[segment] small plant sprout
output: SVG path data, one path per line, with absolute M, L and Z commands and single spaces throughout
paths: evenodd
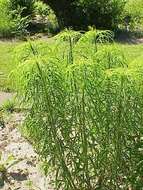
M 9 175 L 8 171 L 11 167 L 18 163 L 20 160 L 17 160 L 13 155 L 9 155 L 7 159 L 5 161 L 2 155 L 2 152 L 0 152 L 0 187 L 5 185 L 3 184 L 8 181 L 8 173 Z
M 10 113 L 14 112 L 15 106 L 15 101 L 13 100 L 8 100 L 4 102 L 2 106 L 3 111 L 10 112 Z
M 0 108 L 0 128 L 4 128 L 5 126 L 3 115 L 3 112 Z

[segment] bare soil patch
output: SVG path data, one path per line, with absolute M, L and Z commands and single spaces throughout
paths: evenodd
M 6 182 L 5 183 L 3 187 L 0 187 L 0 190 L 52 190 L 51 186 L 49 185 L 50 177 L 46 178 L 42 173 L 39 163 L 39 158 L 37 154 L 32 146 L 21 134 L 17 126 L 21 125 L 24 119 L 24 114 L 22 113 L 16 113 L 16 112 L 11 114 L 4 118 L 5 127 L 4 128 L 0 127 L 0 152 L 2 152 L 2 156 L 3 160 L 8 160 L 6 159 L 10 156 L 8 155 L 13 155 L 18 161 L 17 163 L 8 169 L 8 181 Z M 0 104 L 1 106 L 4 102 L 13 98 L 14 94 L 10 93 L 0 92 Z

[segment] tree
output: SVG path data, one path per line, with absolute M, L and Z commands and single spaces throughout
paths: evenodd
M 46 3 L 52 8 L 56 15 L 59 23 L 60 27 L 69 27 L 71 26 L 75 28 L 79 26 L 84 24 L 84 19 L 83 21 L 84 16 L 83 11 L 82 12 L 81 7 L 76 5 L 77 0 L 42 0 Z
M 61 27 L 86 28 L 90 25 L 94 25 L 98 28 L 112 28 L 117 26 L 120 18 L 120 15 L 123 9 L 125 2 L 125 0 L 42 0 L 46 3 L 52 8 L 56 15 L 60 26 Z

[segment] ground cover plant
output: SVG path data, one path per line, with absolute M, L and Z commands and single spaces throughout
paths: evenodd
M 30 109 L 27 115 L 23 129 L 28 138 L 33 142 L 43 161 L 45 174 L 51 173 L 54 177 L 54 184 L 57 189 L 81 190 L 104 189 L 139 189 L 143 186 L 142 175 L 143 170 L 142 165 L 142 148 L 143 130 L 142 132 L 143 119 L 142 115 L 143 111 L 143 102 L 142 75 L 143 69 L 142 64 L 129 64 L 121 50 L 114 45 L 109 44 L 112 40 L 112 33 L 108 31 L 104 32 L 99 32 L 95 30 L 91 30 L 83 35 L 79 32 L 71 31 L 67 31 L 57 36 L 55 42 L 51 44 L 41 44 L 38 46 L 30 41 L 16 51 L 23 53 L 16 54 L 17 68 L 13 73 L 14 79 L 17 78 L 16 87 L 20 95 L 24 97 L 23 101 Z

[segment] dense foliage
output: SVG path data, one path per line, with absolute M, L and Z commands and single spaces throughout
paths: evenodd
M 124 28 L 128 30 L 142 30 L 143 22 L 143 1 L 141 0 L 87 0 L 59 0 L 61 1 L 53 0 L 0 0 L 0 11 L 1 9 L 0 18 L 0 36 L 10 36 L 14 35 L 18 36 L 27 33 L 27 29 L 31 33 L 35 31 L 44 32 L 55 34 L 59 29 L 66 28 L 70 28 L 87 30 L 91 26 L 98 28 L 117 30 L 119 27 L 123 29 Z
M 123 14 L 124 18 L 124 21 L 127 21 L 130 28 L 131 29 L 143 29 L 143 1 L 141 0 L 128 0 L 124 8 Z
M 54 11 L 57 16 L 59 23 L 61 27 L 67 27 L 71 26 L 75 28 L 86 28 L 90 25 L 94 25 L 98 28 L 112 28 L 117 27 L 118 23 L 119 23 L 120 15 L 122 12 L 124 5 L 125 1 L 123 0 L 68 0 L 70 1 L 64 0 L 58 0 L 60 1 L 54 0 L 43 0 L 48 4 L 49 4 Z
M 20 8 L 22 9 L 21 15 L 24 16 L 28 16 L 32 14 L 34 10 L 34 4 L 35 0 L 10 0 L 11 2 L 11 9 L 16 10 Z
M 24 10 L 19 7 L 19 9 L 13 10 L 11 7 L 12 5 L 10 0 L 0 0 L 0 37 L 5 37 L 18 36 L 24 35 L 27 31 L 26 29 L 28 25 L 29 21 L 28 17 L 22 17 L 21 14 L 21 12 Z
M 0 36 L 6 36 L 10 33 L 12 25 L 11 18 L 12 17 L 8 14 L 9 10 L 7 5 L 8 1 L 7 0 L 3 1 L 5 0 L 0 0 Z
M 13 36 L 21 37 L 25 36 L 31 33 L 42 32 L 44 32 L 55 34 L 59 29 L 58 23 L 55 15 L 49 6 L 48 6 L 41 1 L 29 0 L 19 0 L 0 0 L 0 37 L 15 37 Z
M 18 47 L 16 51 L 16 59 L 18 66 L 14 74 L 14 79 L 17 79 L 16 87 L 24 98 L 23 103 L 30 108 L 29 112 L 26 117 L 24 128 L 25 133 L 34 144 L 44 162 L 44 169 L 46 174 L 52 173 L 55 183 L 56 189 L 73 190 L 93 190 L 98 189 L 111 190 L 140 189 L 143 185 L 142 176 L 143 170 L 142 163 L 143 157 L 142 153 L 143 147 L 143 132 L 142 128 L 143 124 L 143 97 L 142 78 L 143 66 L 138 64 L 136 68 L 129 66 L 124 56 L 115 45 L 108 44 L 112 39 L 112 33 L 108 32 L 100 32 L 93 30 L 82 35 L 78 32 L 70 31 L 63 32 L 56 37 L 57 41 L 53 44 L 37 43 L 27 43 L 21 47 Z
M 46 4 L 41 1 L 35 1 L 34 6 L 34 12 L 36 19 L 37 17 L 38 22 L 43 23 L 44 27 L 43 25 L 43 31 L 45 31 L 49 34 L 53 34 L 57 33 L 58 30 L 59 32 L 59 27 L 58 22 L 56 16 L 51 8 Z

